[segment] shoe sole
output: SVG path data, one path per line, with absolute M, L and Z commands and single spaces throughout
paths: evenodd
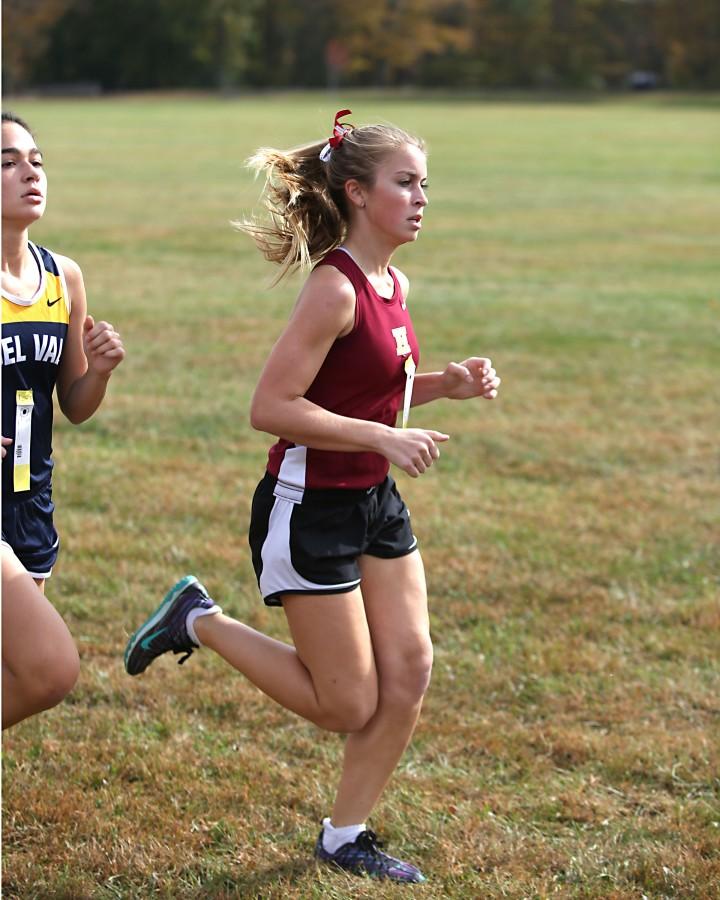
M 142 674 L 130 672 L 128 667 L 131 654 L 147 632 L 155 627 L 164 617 L 179 595 L 190 585 L 199 582 L 195 576 L 189 575 L 177 582 L 168 592 L 161 603 L 151 615 L 133 634 L 127 643 L 124 655 L 124 664 L 126 672 L 131 675 Z
M 419 884 L 427 882 L 427 878 L 420 873 L 419 877 L 406 879 L 394 877 L 388 874 L 379 874 L 373 873 L 364 867 L 360 866 L 356 868 L 346 867 L 334 860 L 321 857 L 316 854 L 314 859 L 319 863 L 329 866 L 346 874 L 353 875 L 360 878 L 365 878 L 375 881 L 387 882 L 391 884 Z

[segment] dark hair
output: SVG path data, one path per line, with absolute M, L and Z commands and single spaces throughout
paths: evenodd
M 368 125 L 349 129 L 324 163 L 319 156 L 326 142 L 321 141 L 286 151 L 262 148 L 247 163 L 258 172 L 265 171 L 264 205 L 271 219 L 266 225 L 251 219 L 236 223 L 237 227 L 251 235 L 265 257 L 281 266 L 277 282 L 288 272 L 298 267 L 308 268 L 344 241 L 350 220 L 344 184 L 352 178 L 369 188 L 373 185 L 378 167 L 390 153 L 410 143 L 425 152 L 424 141 L 392 125 Z
M 6 112 L 2 111 L 2 123 L 13 123 L 18 125 L 27 131 L 34 138 L 32 130 L 29 126 L 23 119 L 11 112 Z

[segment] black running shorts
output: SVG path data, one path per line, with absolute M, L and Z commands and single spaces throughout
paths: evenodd
M 30 497 L 19 502 L 4 502 L 2 510 L 2 538 L 12 549 L 19 560 L 30 575 L 37 579 L 48 578 L 56 561 L 59 550 L 59 538 L 53 523 L 54 504 L 52 498 L 52 483 L 48 480 L 47 484 Z
M 300 501 L 280 496 L 276 488 L 277 478 L 266 473 L 256 489 L 252 505 L 249 539 L 254 567 L 263 598 L 267 606 L 281 606 L 283 594 L 326 594 L 348 592 L 358 586 L 361 580 L 358 558 L 364 554 L 384 558 L 403 557 L 417 548 L 417 541 L 411 530 L 408 510 L 398 492 L 394 480 L 389 476 L 378 486 L 365 490 L 304 490 Z

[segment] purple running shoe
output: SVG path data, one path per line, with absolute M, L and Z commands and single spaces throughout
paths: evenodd
M 342 869 L 357 875 L 365 875 L 376 878 L 408 883 L 423 883 L 426 879 L 417 867 L 397 859 L 381 851 L 375 833 L 368 829 L 359 834 L 355 841 L 344 844 L 334 853 L 327 852 L 322 845 L 323 832 L 321 830 L 315 849 L 315 857 L 320 860 L 337 866 Z

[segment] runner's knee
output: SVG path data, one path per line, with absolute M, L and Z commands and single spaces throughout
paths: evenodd
M 381 688 L 384 703 L 401 708 L 412 707 L 421 702 L 429 685 L 433 660 L 433 650 L 430 638 L 424 636 L 400 649 L 391 669 L 384 672 Z
M 349 689 L 343 692 L 339 692 L 333 697 L 326 700 L 322 707 L 322 718 L 320 724 L 327 730 L 346 734 L 362 730 L 374 715 L 377 709 L 378 700 L 377 685 L 373 684 L 361 688 Z
M 36 658 L 26 670 L 19 674 L 21 689 L 28 703 L 38 711 L 49 709 L 60 703 L 75 686 L 79 673 L 79 657 L 74 643 L 70 642 L 58 651 L 45 654 L 41 658 Z

